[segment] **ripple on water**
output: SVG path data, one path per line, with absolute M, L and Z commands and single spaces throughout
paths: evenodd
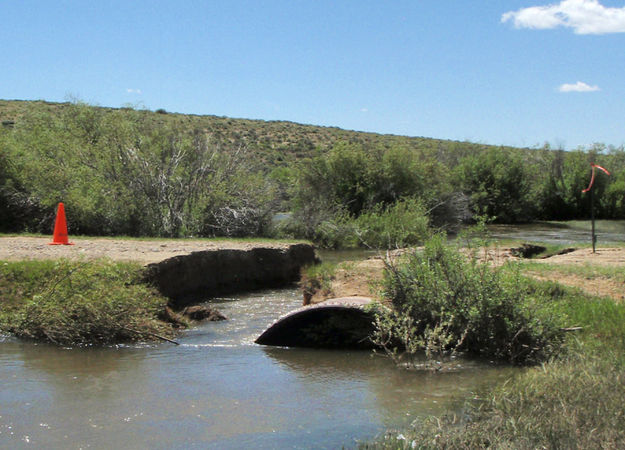
M 289 448 L 334 448 L 354 445 L 354 438 L 368 438 L 389 428 L 406 426 L 419 415 L 442 412 L 455 407 L 479 387 L 507 376 L 503 371 L 488 365 L 467 362 L 459 372 L 434 375 L 430 373 L 399 370 L 386 358 L 372 356 L 367 352 L 264 347 L 252 343 L 275 319 L 302 305 L 298 289 L 254 292 L 250 295 L 211 300 L 210 304 L 224 313 L 230 320 L 204 323 L 180 335 L 178 347 L 167 343 L 63 350 L 51 346 L 4 342 L 0 354 L 0 447 L 10 448 L 24 446 L 23 436 L 29 437 L 28 445 L 61 448 L 88 446 L 100 448 L 177 448 L 194 446 L 204 448 Z

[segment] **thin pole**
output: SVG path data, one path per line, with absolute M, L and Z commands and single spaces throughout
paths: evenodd
M 595 168 L 600 170 L 609 176 L 610 174 L 606 169 L 598 165 L 591 163 L 591 179 L 588 188 L 581 191 L 585 193 L 590 191 L 591 205 L 591 217 L 592 229 L 591 234 L 593 253 L 597 252 L 596 251 L 596 240 L 595 229 L 594 206 L 594 191 L 593 186 L 595 175 Z
M 596 242 L 595 227 L 594 206 L 594 189 L 590 188 L 591 210 L 591 225 L 592 230 L 591 232 L 593 254 L 594 253 L 596 252 Z

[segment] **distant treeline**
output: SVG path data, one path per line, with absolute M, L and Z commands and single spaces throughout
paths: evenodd
M 607 219 L 625 219 L 625 150 L 599 145 L 576 151 L 498 147 L 460 142 L 356 132 L 284 122 L 270 122 L 145 111 L 131 108 L 111 109 L 75 103 L 0 101 L 0 232 L 50 232 L 57 202 L 65 202 L 72 234 L 160 236 L 287 236 L 311 238 L 328 245 L 353 245 L 367 241 L 379 246 L 412 242 L 421 239 L 422 225 L 451 226 L 479 215 L 507 223 L 588 218 L 591 196 L 582 192 L 590 180 L 590 162 L 598 163 L 612 172 L 611 177 L 599 173 L 594 184 L 596 217 Z M 277 225 L 272 218 L 284 212 L 292 213 Z M 375 229 L 386 236 L 386 243 L 369 233 Z

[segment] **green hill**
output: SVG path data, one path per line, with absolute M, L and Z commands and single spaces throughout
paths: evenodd
M 121 108 L 93 107 L 103 114 L 124 113 L 141 115 L 143 120 L 156 127 L 172 124 L 176 124 L 188 129 L 202 129 L 220 141 L 235 145 L 240 144 L 250 146 L 259 151 L 278 152 L 296 158 L 313 156 L 315 149 L 328 149 L 338 142 L 349 142 L 372 146 L 403 146 L 417 150 L 434 150 L 444 153 L 462 153 L 467 150 L 488 147 L 480 144 L 421 137 L 411 137 L 346 130 L 335 127 L 328 127 L 300 124 L 287 121 L 269 121 L 231 118 L 221 116 L 184 114 L 168 112 L 162 109 L 155 111 Z M 0 120 L 5 127 L 18 126 L 20 122 L 35 114 L 47 114 L 60 117 L 69 109 L 77 107 L 75 103 L 57 103 L 42 101 L 0 100 Z
M 586 218 L 590 197 L 581 193 L 589 178 L 589 162 L 597 162 L 614 171 L 611 177 L 596 177 L 597 217 L 625 218 L 625 158 L 623 149 L 606 150 L 603 146 L 572 152 L 504 147 L 428 138 L 385 135 L 279 121 L 266 121 L 121 108 L 98 107 L 80 103 L 55 103 L 39 101 L 0 100 L 0 231 L 49 231 L 57 202 L 63 201 L 72 212 L 73 233 L 108 235 L 191 236 L 237 236 L 285 234 L 319 240 L 336 246 L 357 227 L 386 229 L 390 226 L 371 223 L 392 213 L 414 218 L 415 206 L 437 226 L 444 226 L 478 213 L 504 223 L 538 219 L 569 219 Z M 277 212 L 292 212 L 291 219 L 278 230 L 271 221 Z

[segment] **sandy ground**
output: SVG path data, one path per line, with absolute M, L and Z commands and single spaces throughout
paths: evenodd
M 331 288 L 329 292 L 323 291 L 315 293 L 311 299 L 312 304 L 320 303 L 330 298 L 353 297 L 366 297 L 381 300 L 379 293 L 379 283 L 382 279 L 384 267 L 384 261 L 380 258 L 372 258 L 365 260 L 341 265 L 336 271 L 335 276 L 331 283 Z
M 621 302 L 625 301 L 625 284 L 616 280 L 604 278 L 598 278 L 590 279 L 576 275 L 555 272 L 548 274 L 530 274 L 538 279 L 554 281 L 566 285 L 578 288 L 591 295 L 606 297 L 611 297 L 616 301 Z M 547 263 L 551 265 L 581 265 L 617 267 L 622 268 L 625 273 L 625 248 L 597 248 L 594 254 L 591 248 L 583 248 L 567 254 L 553 256 L 549 258 L 537 260 L 536 261 Z
M 363 296 L 377 298 L 378 289 L 375 283 L 381 280 L 385 262 L 380 258 L 375 257 L 364 261 L 352 263 L 338 269 L 335 278 L 332 283 L 331 292 L 325 295 L 314 295 L 311 302 L 316 303 L 332 297 Z M 625 248 L 600 248 L 593 254 L 591 248 L 584 248 L 562 255 L 558 255 L 543 259 L 535 259 L 531 261 L 547 263 L 554 265 L 594 265 L 620 267 L 625 271 Z M 591 295 L 608 296 L 619 302 L 625 301 L 625 284 L 603 278 L 589 279 L 574 275 L 570 275 L 555 272 L 542 274 L 534 273 L 528 273 L 538 279 L 555 281 L 565 285 L 579 288 Z M 484 257 L 494 264 L 501 264 L 507 260 L 520 260 L 511 254 L 508 248 L 490 252 Z
M 597 248 L 595 253 L 592 252 L 592 248 L 582 248 L 566 254 L 553 256 L 545 259 L 538 259 L 537 261 L 552 264 L 580 265 L 588 264 L 625 267 L 625 248 Z
M 285 248 L 290 244 L 270 242 L 219 241 L 175 239 L 167 240 L 125 240 L 102 238 L 72 238 L 73 245 L 48 245 L 52 238 L 30 237 L 18 237 L 0 237 L 0 260 L 49 259 L 61 258 L 92 259 L 100 257 L 106 257 L 116 260 L 137 261 L 144 264 L 156 262 L 195 251 L 225 249 L 251 249 L 257 247 Z M 354 296 L 377 297 L 377 282 L 381 280 L 384 264 L 381 258 L 375 257 L 364 261 L 355 262 L 338 271 L 329 295 L 313 297 L 312 302 L 316 303 L 330 297 L 345 297 Z M 562 255 L 557 255 L 549 258 L 531 260 L 556 265 L 595 265 L 621 267 L 625 270 L 625 248 L 600 248 L 593 254 L 591 248 L 584 248 Z M 618 301 L 625 301 L 625 285 L 612 280 L 602 279 L 588 279 L 579 276 L 552 273 L 550 274 L 532 274 L 540 279 L 549 279 L 567 285 L 579 288 L 592 295 L 609 296 Z M 518 259 L 505 249 L 488 253 L 487 259 L 496 264 L 512 259 Z
M 57 259 L 55 258 L 90 259 L 105 257 L 115 260 L 136 261 L 145 264 L 156 262 L 169 258 L 190 253 L 195 251 L 225 249 L 242 249 L 247 250 L 258 247 L 285 248 L 290 244 L 270 242 L 219 241 L 175 239 L 167 240 L 128 240 L 101 238 L 69 238 L 75 245 L 48 245 L 52 238 L 28 237 L 0 237 L 0 260 Z

